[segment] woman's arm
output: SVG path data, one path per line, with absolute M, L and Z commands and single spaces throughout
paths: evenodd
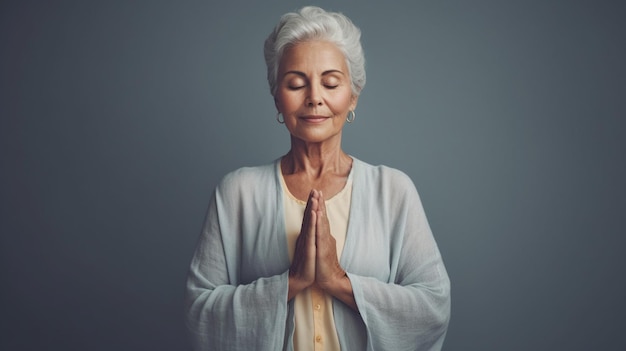
M 445 336 L 450 314 L 450 282 L 415 188 L 409 178 L 397 171 L 385 170 L 381 177 L 372 177 L 377 183 L 369 183 L 365 191 L 356 194 L 358 210 L 351 213 L 352 232 L 348 233 L 354 240 L 346 244 L 342 261 L 350 279 L 359 315 L 342 311 L 336 327 L 348 330 L 350 324 L 364 323 L 365 335 L 348 331 L 345 341 L 352 342 L 351 337 L 367 338 L 367 350 L 440 350 Z
M 220 211 L 234 212 L 230 209 L 218 205 L 216 198 L 220 195 L 213 195 L 204 228 L 192 260 L 187 281 L 186 298 L 186 318 L 194 350 L 278 350 L 283 349 L 288 312 L 287 298 L 288 274 L 286 270 L 283 274 L 262 277 L 242 285 L 237 277 L 242 269 L 239 258 L 234 255 L 238 250 L 228 236 L 235 236 L 239 233 L 224 233 L 221 229 L 226 227 L 224 221 L 230 221 L 229 215 L 220 215 Z

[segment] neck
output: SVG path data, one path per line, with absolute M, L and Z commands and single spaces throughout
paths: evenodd
M 292 137 L 291 144 L 291 150 L 283 157 L 282 166 L 282 170 L 284 174 L 305 173 L 313 177 L 320 177 L 328 173 L 335 174 L 344 174 L 346 169 L 350 169 L 352 160 L 341 148 L 340 141 L 317 143 L 308 143 Z

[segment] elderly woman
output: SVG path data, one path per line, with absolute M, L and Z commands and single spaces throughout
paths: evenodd
M 288 153 L 269 165 L 240 169 L 227 175 L 217 187 L 211 200 L 203 231 L 191 264 L 187 285 L 187 322 L 196 350 L 439 350 L 446 334 L 450 310 L 449 279 L 427 221 L 417 192 L 411 180 L 400 171 L 382 166 L 372 166 L 345 153 L 340 146 L 344 123 L 354 121 L 359 94 L 365 83 L 364 59 L 360 42 L 360 31 L 343 14 L 327 12 L 317 7 L 305 7 L 298 13 L 285 14 L 265 42 L 265 56 L 270 87 L 278 113 L 277 118 L 290 132 L 291 148 Z

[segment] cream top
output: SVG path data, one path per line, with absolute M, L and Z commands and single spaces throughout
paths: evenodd
M 353 157 L 349 223 L 340 261 L 350 280 L 358 312 L 334 299 L 332 313 L 341 347 L 346 350 L 405 350 L 440 351 L 445 338 L 450 314 L 450 281 L 424 212 L 417 190 L 409 177 L 399 170 L 380 165 L 373 166 Z M 210 199 L 205 221 L 190 267 L 185 290 L 186 322 L 194 350 L 249 350 L 264 351 L 293 350 L 295 298 L 287 304 L 290 264 L 285 225 L 284 191 L 280 178 L 279 158 L 271 163 L 260 166 L 241 168 L 226 175 L 219 183 Z
M 332 297 L 319 288 L 311 287 L 296 295 L 294 303 L 295 326 L 293 344 L 296 351 L 313 350 L 317 351 L 326 350 L 340 350 L 338 338 L 333 315 L 333 302 Z M 336 240 L 337 254 L 340 258 L 344 246 L 348 223 L 352 190 L 352 173 L 350 173 L 345 187 L 336 195 L 325 201 L 331 233 Z M 295 243 L 300 232 L 306 203 L 294 197 L 288 190 L 282 173 L 279 169 L 283 190 L 285 217 L 285 224 L 289 253 L 289 258 L 292 262 L 295 249 Z

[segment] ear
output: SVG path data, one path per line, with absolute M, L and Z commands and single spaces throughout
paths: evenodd
M 352 95 L 351 100 L 350 106 L 350 110 L 355 110 L 357 106 L 358 102 L 359 95 Z
M 274 99 L 275 106 L 277 110 L 277 112 L 280 112 L 278 99 L 275 96 Z

